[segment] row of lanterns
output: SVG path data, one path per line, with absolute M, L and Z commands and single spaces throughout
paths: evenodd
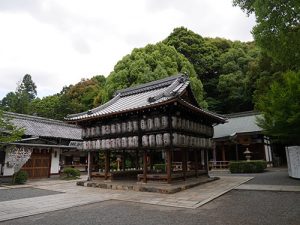
M 205 134 L 212 137 L 213 135 L 213 127 L 211 126 L 209 126 L 196 122 L 186 119 L 174 116 L 172 118 L 172 128 L 177 129 L 181 129 L 198 133 Z
M 84 138 L 93 137 L 97 137 L 112 134 L 128 133 L 133 132 L 138 132 L 138 121 L 134 120 L 130 121 L 108 125 L 104 125 L 87 128 L 82 130 L 82 137 Z M 213 127 L 205 125 L 186 119 L 174 116 L 172 116 L 172 125 L 171 123 L 173 129 L 181 129 L 194 132 L 205 134 L 209 136 L 213 136 Z M 163 116 L 161 117 L 157 117 L 145 119 L 140 119 L 140 127 L 142 131 L 149 131 L 153 130 L 166 129 L 168 126 L 168 116 Z
M 90 141 L 83 141 L 83 149 L 87 150 L 98 149 L 102 150 L 109 149 L 120 149 L 133 148 L 137 148 L 139 140 L 138 136 L 134 136 L 130 137 L 125 137 L 113 139 L 105 139 L 99 140 L 101 139 Z M 173 146 L 177 147 L 181 146 L 190 147 L 212 148 L 212 143 L 211 139 L 203 138 L 174 133 L 173 136 Z M 142 135 L 142 147 L 155 147 L 170 146 L 171 142 L 170 133 L 166 133 L 162 134 L 158 134 Z

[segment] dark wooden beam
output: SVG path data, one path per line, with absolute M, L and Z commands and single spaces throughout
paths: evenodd
M 143 182 L 146 183 L 147 183 L 147 152 L 148 151 L 144 150 L 143 161 Z
M 105 152 L 105 180 L 109 179 L 108 178 L 108 175 L 110 171 L 110 151 L 108 150 L 106 151 Z

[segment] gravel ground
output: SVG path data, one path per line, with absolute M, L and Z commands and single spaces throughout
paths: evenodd
M 34 188 L 14 188 L 12 189 L 0 189 L 0 202 L 4 201 L 8 201 L 12 200 L 28 198 L 42 196 L 57 194 L 62 193 L 60 192 L 52 191 Z
M 254 179 L 251 180 L 246 183 L 248 184 L 253 184 L 272 185 L 283 185 L 300 186 L 300 179 L 294 179 L 289 177 L 287 169 L 273 168 L 269 169 L 266 172 L 253 175 L 255 176 Z
M 120 224 L 125 225 L 146 225 L 150 224 L 157 225 L 188 225 L 193 224 L 198 225 L 202 224 L 223 225 L 255 225 L 259 224 L 268 225 L 300 225 L 300 193 L 292 192 L 277 192 L 233 190 L 217 199 L 197 209 L 183 209 L 142 204 L 119 201 L 110 201 L 82 206 L 54 212 L 3 222 L 1 225 L 11 225 L 20 224 L 25 225 L 29 224 L 34 225 L 50 225 L 71 224 L 75 225 L 98 224 L 105 225 L 107 224 L 116 225 Z

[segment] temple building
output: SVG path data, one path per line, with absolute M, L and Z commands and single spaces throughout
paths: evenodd
M 81 129 L 77 126 L 65 123 L 62 121 L 40 117 L 9 112 L 4 112 L 3 116 L 9 119 L 13 125 L 24 130 L 24 133 L 21 140 L 10 143 L 2 143 L 0 150 L 0 181 L 9 181 L 14 173 L 20 170 L 26 171 L 31 179 L 34 178 L 46 178 L 58 175 L 64 167 L 73 167 L 85 171 L 87 168 L 87 153 L 82 151 Z
M 88 154 L 89 164 L 91 159 L 96 155 L 100 155 L 100 166 L 99 173 L 91 174 L 92 169 L 89 165 L 89 179 L 94 175 L 108 179 L 116 179 L 131 178 L 145 183 L 149 180 L 165 181 L 169 183 L 173 180 L 184 180 L 190 177 L 195 177 L 208 174 L 208 152 L 213 149 L 212 139 L 215 125 L 226 121 L 223 117 L 200 108 L 194 96 L 187 76 L 180 74 L 159 80 L 117 91 L 111 100 L 100 106 L 82 113 L 69 115 L 64 119 L 68 122 L 78 125 L 82 128 L 83 148 Z
M 284 145 L 272 141 L 272 138 L 263 134 L 262 128 L 257 125 L 256 118 L 261 116 L 260 112 L 250 111 L 246 112 L 235 113 L 223 115 L 228 119 L 227 123 L 215 126 L 213 139 L 215 143 L 214 148 L 210 156 L 211 166 L 215 168 L 227 168 L 229 161 L 245 160 L 245 151 L 250 150 L 251 160 L 266 160 L 269 166 L 279 166 L 286 165 L 286 158 L 284 149 Z

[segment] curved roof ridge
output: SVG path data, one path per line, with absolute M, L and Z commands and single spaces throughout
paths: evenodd
M 163 97 L 169 97 L 174 96 L 179 93 L 178 92 L 178 91 L 183 84 L 187 81 L 187 77 L 183 76 L 179 76 L 174 82 L 169 85 L 166 89 L 159 93 L 154 96 L 152 96 L 148 98 L 148 102 L 154 102 L 158 100 Z
M 184 74 L 177 74 L 179 75 L 175 75 L 164 78 L 163 79 L 157 80 L 143 84 L 138 85 L 133 87 L 126 88 L 115 92 L 115 95 L 120 94 L 121 94 L 121 97 L 130 95 L 144 92 L 159 88 L 161 88 L 165 86 L 168 86 L 180 77 L 185 76 Z

